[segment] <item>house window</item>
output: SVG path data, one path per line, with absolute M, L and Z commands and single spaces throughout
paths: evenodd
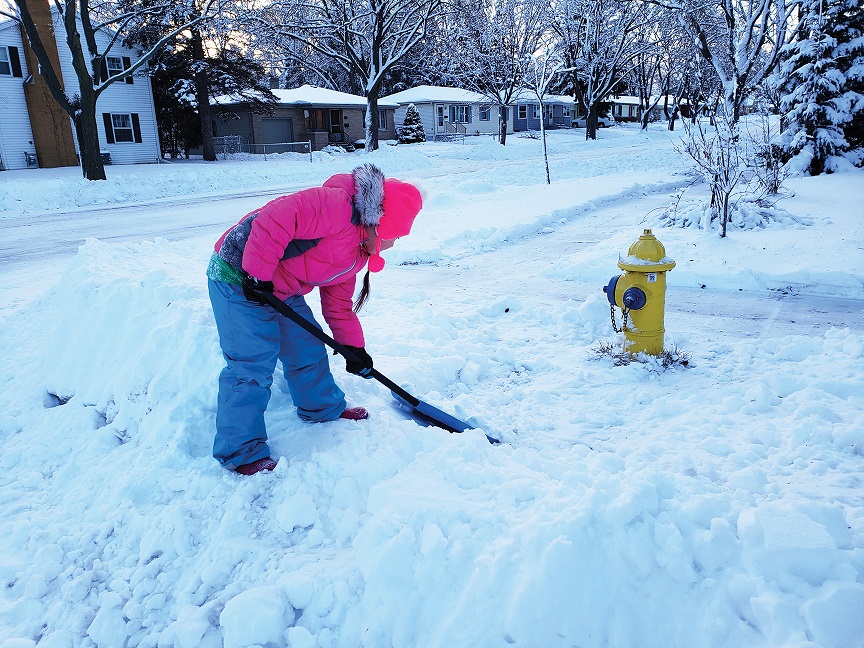
M 0 47 L 0 75 L 4 75 L 11 76 L 12 71 L 8 49 L 7 47 Z
M 387 114 L 385 110 L 378 110 L 378 124 L 380 130 L 387 130 Z
M 527 105 L 519 105 L 518 108 L 518 119 L 523 120 L 527 119 Z
M 142 138 L 139 117 L 137 113 L 103 113 L 103 119 L 107 144 L 124 143 L 142 143 Z
M 108 56 L 105 58 L 109 77 L 115 76 L 123 72 L 124 69 L 123 64 L 121 57 L 113 56 Z
M 540 115 L 539 109 L 539 105 L 535 104 L 532 104 L 532 118 L 535 119 L 539 119 Z
M 458 123 L 470 123 L 470 106 L 464 105 L 457 105 L 455 106 L 451 106 L 451 121 Z
M 19 77 L 23 77 L 20 59 L 19 50 L 17 47 L 9 46 L 0 46 L 0 75 Z
M 112 121 L 114 141 L 118 143 L 125 142 L 133 142 L 134 140 L 132 127 L 131 114 L 111 114 Z
M 570 117 L 570 108 L 567 106 L 566 105 L 563 109 L 563 114 L 564 118 L 566 118 Z
M 491 111 L 491 106 L 480 106 L 479 111 L 479 117 L 480 121 L 490 121 Z

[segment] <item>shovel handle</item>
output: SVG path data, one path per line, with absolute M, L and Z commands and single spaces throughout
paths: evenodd
M 295 323 L 347 359 L 355 361 L 360 361 L 356 354 L 349 349 L 339 343 L 278 298 L 270 291 L 260 291 L 260 296 L 275 310 Z M 372 367 L 370 376 L 387 387 L 394 393 L 406 401 L 413 407 L 417 407 L 422 402 L 377 370 Z

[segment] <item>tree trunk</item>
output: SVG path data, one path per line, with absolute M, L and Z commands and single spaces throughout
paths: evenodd
M 597 102 L 593 101 L 588 106 L 588 110 L 586 118 L 586 140 L 597 140 L 598 116 L 598 109 Z
M 502 145 L 506 145 L 507 127 L 507 118 L 508 108 L 505 106 L 501 106 L 499 109 L 499 143 Z
M 96 97 L 94 93 L 83 89 L 79 107 L 73 119 L 78 141 L 83 177 L 88 180 L 106 180 L 105 168 L 102 160 L 98 133 L 96 111 Z
M 197 29 L 192 31 L 192 57 L 195 71 L 193 76 L 201 128 L 203 157 L 204 161 L 217 161 L 213 131 L 213 126 L 210 102 L 209 85 L 206 67 L 206 58 L 200 33 Z
M 551 184 L 548 154 L 547 148 L 544 105 L 542 101 L 540 101 L 540 115 L 541 113 L 540 126 L 541 134 L 546 174 L 547 185 Z
M 366 143 L 365 148 L 366 152 L 378 150 L 379 144 L 378 98 L 379 86 L 376 84 L 370 91 L 367 97 L 366 134 Z

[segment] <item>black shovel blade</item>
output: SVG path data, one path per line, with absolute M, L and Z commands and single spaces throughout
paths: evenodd
M 405 409 L 409 411 L 414 418 L 427 425 L 432 425 L 447 430 L 452 433 L 461 433 L 467 430 L 473 430 L 474 428 L 468 424 L 441 410 L 419 399 L 416 405 L 412 404 L 394 391 L 390 391 L 393 396 Z M 500 441 L 491 437 L 487 434 L 486 436 L 490 443 L 497 445 Z

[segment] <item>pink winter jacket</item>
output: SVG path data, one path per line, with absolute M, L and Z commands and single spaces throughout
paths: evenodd
M 374 224 L 380 219 L 381 203 L 357 206 L 353 205 L 370 193 L 364 183 L 378 184 L 378 176 L 356 178 L 351 174 L 339 174 L 328 179 L 322 187 L 308 189 L 275 199 L 248 215 L 221 236 L 215 247 L 217 255 L 235 267 L 240 267 L 250 275 L 260 280 L 273 282 L 276 295 L 281 299 L 294 295 L 306 295 L 318 286 L 321 300 L 322 313 L 336 340 L 345 346 L 365 347 L 365 342 L 362 328 L 352 306 L 357 274 L 365 267 L 369 255 L 360 245 L 367 238 L 363 224 Z M 383 174 L 380 178 L 382 188 L 372 187 L 373 203 L 378 190 L 383 192 Z

